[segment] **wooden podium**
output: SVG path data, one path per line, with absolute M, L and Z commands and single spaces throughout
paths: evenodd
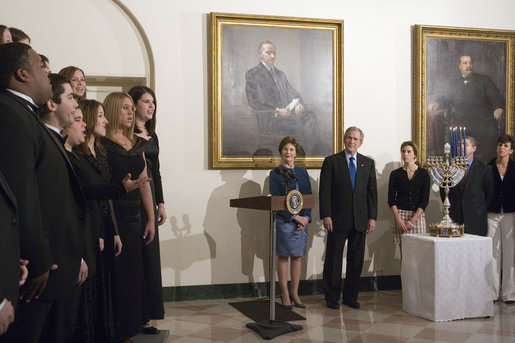
M 269 310 L 269 321 L 275 321 L 275 277 L 276 261 L 275 257 L 276 243 L 276 233 L 275 220 L 276 212 L 280 210 L 286 210 L 286 196 L 257 196 L 255 197 L 232 199 L 230 201 L 230 207 L 243 208 L 250 209 L 265 210 L 270 212 L 269 261 Z M 303 195 L 303 209 L 309 208 L 313 208 L 315 203 L 315 199 L 314 195 Z

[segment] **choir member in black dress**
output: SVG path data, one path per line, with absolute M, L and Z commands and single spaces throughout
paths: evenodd
M 143 247 L 143 263 L 144 267 L 146 292 L 148 304 L 148 317 L 153 320 L 164 319 L 164 310 L 162 290 L 162 284 L 158 227 L 164 223 L 167 217 L 164 205 L 163 191 L 160 172 L 159 157 L 159 144 L 156 132 L 155 134 L 157 101 L 153 90 L 144 86 L 134 86 L 129 92 L 135 105 L 135 133 L 147 142 L 144 147 L 147 165 L 147 171 L 148 175 L 151 179 L 150 183 L 152 191 L 156 219 L 155 234 L 154 240 L 149 244 Z M 142 327 L 142 332 L 148 334 L 156 334 L 160 332 L 148 322 Z
M 416 161 L 418 153 L 416 143 L 409 141 L 401 143 L 401 157 L 403 165 L 399 168 L 392 171 L 389 179 L 388 200 L 388 204 L 394 217 L 394 222 L 392 226 L 393 240 L 397 244 L 401 245 L 401 235 L 405 233 L 426 233 L 426 221 L 424 211 L 429 201 L 430 180 L 429 175 L 427 170 L 419 166 Z M 401 248 L 401 258 L 402 256 L 402 246 Z
M 73 152 L 72 148 L 84 143 L 86 138 L 86 125 L 83 120 L 83 115 L 80 107 L 74 111 L 74 120 L 72 124 L 63 128 L 63 135 L 67 137 L 65 144 L 65 148 L 81 185 L 87 201 L 88 211 L 88 224 L 84 239 L 89 243 L 88 255 L 84 256 L 88 267 L 86 280 L 80 280 L 81 286 L 81 295 L 79 315 L 75 332 L 74 342 L 109 342 L 112 329 L 112 323 L 110 319 L 109 302 L 109 292 L 106 293 L 104 267 L 102 261 L 102 247 L 99 242 L 104 239 L 103 220 L 97 200 L 117 199 L 128 192 L 136 189 L 149 180 L 139 179 L 134 181 L 130 179 L 130 173 L 122 180 L 115 181 L 110 184 L 102 184 L 99 174 L 88 162 L 82 154 Z
M 142 253 L 142 239 L 145 244 L 150 244 L 154 238 L 155 230 L 154 211 L 150 186 L 147 182 L 137 191 L 132 191 L 119 200 L 113 200 L 113 205 L 115 216 L 119 231 L 124 247 L 121 254 L 115 259 L 112 272 L 113 309 L 116 334 L 120 339 L 126 339 L 135 335 L 141 331 L 141 326 L 148 322 L 149 318 L 143 316 L 145 303 L 143 262 Z M 104 102 L 105 114 L 109 123 L 105 137 L 101 141 L 107 152 L 107 159 L 110 166 L 113 179 L 123 178 L 129 171 L 134 179 L 140 177 L 147 177 L 147 170 L 143 148 L 145 141 L 134 135 L 134 106 L 130 95 L 120 92 L 115 92 L 108 95 Z M 142 225 L 141 205 L 146 213 L 146 223 Z
M 95 100 L 86 100 L 84 99 L 79 101 L 79 107 L 82 111 L 83 119 L 86 124 L 86 135 L 85 142 L 79 145 L 76 150 L 98 174 L 101 184 L 111 184 L 111 171 L 107 160 L 105 148 L 100 144 L 100 139 L 106 135 L 106 129 L 108 122 L 105 116 L 102 103 Z M 112 264 L 112 259 L 109 258 L 110 255 L 116 256 L 121 253 L 122 245 L 117 227 L 114 220 L 113 213 L 111 209 L 110 201 L 100 200 L 99 205 L 101 213 L 104 231 L 103 236 L 99 240 L 99 248 L 103 252 L 106 240 L 108 242 L 106 249 L 114 254 L 104 254 L 104 260 Z

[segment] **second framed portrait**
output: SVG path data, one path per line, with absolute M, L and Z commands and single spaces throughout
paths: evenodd
M 309 168 L 320 168 L 324 157 L 343 149 L 343 21 L 335 20 L 211 13 L 211 92 L 210 167 L 215 168 L 267 168 L 280 162 L 278 147 L 282 137 L 291 136 L 297 138 L 301 147 L 297 154 L 297 163 Z
M 420 156 L 424 161 L 427 156 L 443 155 L 444 144 L 449 141 L 449 128 L 454 127 L 465 127 L 467 136 L 474 137 L 477 142 L 477 148 L 474 157 L 486 163 L 496 156 L 496 138 L 503 133 L 513 134 L 514 126 L 513 114 L 515 97 L 514 78 L 514 53 L 515 32 L 511 31 L 427 26 L 417 25 L 415 29 L 415 138 L 420 148 Z

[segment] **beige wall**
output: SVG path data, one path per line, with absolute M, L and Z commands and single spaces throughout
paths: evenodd
M 389 172 L 400 165 L 398 149 L 401 142 L 412 137 L 412 25 L 418 24 L 515 30 L 515 4 L 512 0 L 474 1 L 462 2 L 445 0 L 423 1 L 284 1 L 269 0 L 255 1 L 223 0 L 211 1 L 123 0 L 125 4 L 138 19 L 147 33 L 155 56 L 158 127 L 161 149 L 161 169 L 169 218 L 165 225 L 160 227 L 164 286 L 179 286 L 264 281 L 268 214 L 229 208 L 229 199 L 266 193 L 263 187 L 269 171 L 239 170 L 208 170 L 208 79 L 208 12 L 222 12 L 341 19 L 345 20 L 345 126 L 356 125 L 365 131 L 365 140 L 360 152 L 375 159 L 378 177 L 380 209 L 377 230 L 368 237 L 364 275 L 399 275 L 399 260 L 389 232 L 390 215 L 386 202 Z M 142 43 L 122 12 L 109 0 L 57 1 L 1 0 L 0 23 L 24 29 L 34 39 L 33 46 L 52 60 L 54 70 L 69 64 L 81 66 L 88 74 L 148 76 L 148 65 L 143 55 Z M 304 279 L 321 279 L 324 250 L 324 234 L 316 211 L 310 228 L 309 249 L 305 262 Z M 433 193 L 428 211 L 430 221 L 439 220 L 439 201 Z M 320 170 L 309 170 L 313 185 L 316 190 Z

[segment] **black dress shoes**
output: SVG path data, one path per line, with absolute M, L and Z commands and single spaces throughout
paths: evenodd
M 339 304 L 336 302 L 326 301 L 326 304 L 328 308 L 333 309 L 339 309 Z
M 144 327 L 141 329 L 141 333 L 149 335 L 156 335 L 160 333 L 160 331 L 156 328 L 152 326 L 148 326 L 150 327 Z
M 359 302 L 355 301 L 343 301 L 343 304 L 355 309 L 359 309 L 360 307 L 360 306 Z

